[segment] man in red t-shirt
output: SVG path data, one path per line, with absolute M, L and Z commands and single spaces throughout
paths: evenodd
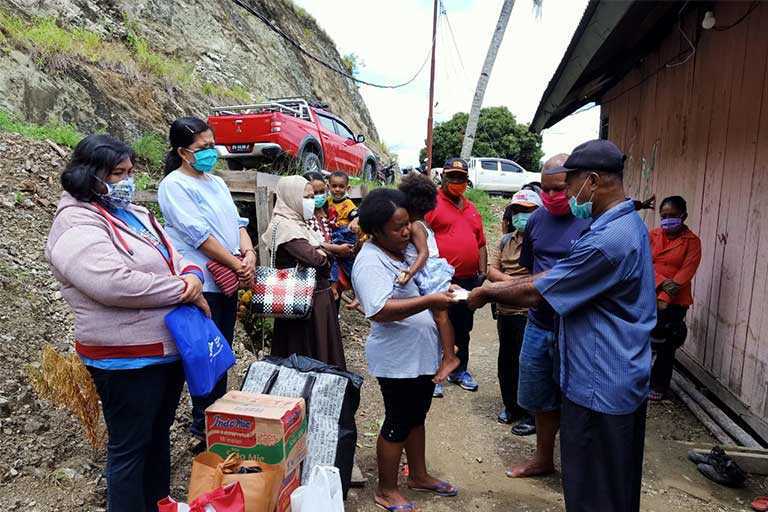
M 435 234 L 440 256 L 445 259 L 455 268 L 454 283 L 470 291 L 484 282 L 487 266 L 487 251 L 482 219 L 474 204 L 464 197 L 468 182 L 468 165 L 463 159 L 453 158 L 446 161 L 442 177 L 442 186 L 438 193 L 436 208 L 426 215 L 426 219 Z M 468 308 L 462 301 L 449 309 L 449 316 L 455 330 L 455 343 L 460 364 L 456 371 L 447 380 L 469 391 L 477 391 L 478 385 L 468 370 L 470 332 L 473 326 L 473 311 Z M 438 385 L 434 396 L 442 396 L 442 386 Z

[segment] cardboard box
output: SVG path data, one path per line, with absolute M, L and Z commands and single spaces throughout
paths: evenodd
M 305 404 L 303 398 L 290 398 L 237 391 L 231 391 L 206 409 L 206 438 L 208 450 L 218 454 L 225 459 L 231 452 L 237 452 L 242 459 L 257 460 L 263 464 L 283 466 L 285 477 L 279 494 L 277 512 L 290 512 L 290 494 L 300 485 L 301 475 L 301 466 L 306 456 L 306 438 L 307 422 Z

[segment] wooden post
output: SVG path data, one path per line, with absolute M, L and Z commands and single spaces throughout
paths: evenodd
M 433 36 L 431 58 L 431 72 L 430 77 L 429 100 L 427 137 L 426 148 L 426 175 L 431 178 L 432 157 L 433 135 L 433 121 L 434 99 L 435 67 L 436 37 L 438 9 L 438 0 L 434 1 L 433 23 L 432 30 Z
M 686 378 L 682 373 L 674 372 L 672 380 L 681 388 L 720 426 L 725 432 L 742 446 L 753 448 L 762 448 L 761 444 L 756 441 L 752 436 L 733 421 L 728 415 L 696 389 L 693 383 Z
M 734 446 L 735 444 L 728 434 L 710 417 L 702 407 L 698 404 L 681 388 L 676 380 L 672 380 L 669 387 L 674 391 L 689 409 L 720 443 L 725 446 Z
M 262 239 L 262 237 L 266 231 L 272 216 L 273 205 L 270 190 L 264 186 L 257 186 L 255 192 L 255 206 L 258 237 L 257 243 L 259 260 L 259 265 L 264 266 L 268 266 L 270 262 L 268 249 Z

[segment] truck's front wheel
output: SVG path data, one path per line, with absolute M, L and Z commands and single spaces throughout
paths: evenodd
M 229 170 L 236 171 L 242 170 L 244 169 L 244 165 L 242 161 L 238 159 L 227 159 L 226 162 L 229 169 Z
M 315 172 L 320 172 L 322 169 L 322 164 L 319 156 L 315 153 L 309 151 L 305 151 L 302 156 L 300 161 L 302 173 Z

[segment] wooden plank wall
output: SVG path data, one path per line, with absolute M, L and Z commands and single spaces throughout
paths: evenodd
M 681 27 L 695 43 L 696 51 L 689 59 L 689 46 L 676 26 L 660 44 L 657 49 L 602 98 L 602 116 L 608 116 L 609 137 L 628 153 L 626 184 L 634 197 L 681 195 L 689 202 L 689 226 L 702 237 L 703 259 L 694 283 L 695 304 L 689 313 L 690 338 L 682 350 L 760 419 L 768 420 L 768 76 L 768 3 L 759 6 L 746 20 L 728 31 L 703 30 L 700 24 L 704 11 L 694 3 L 684 12 Z M 718 25 L 728 25 L 744 14 L 752 2 L 719 1 L 714 9 Z M 658 225 L 657 214 L 648 212 L 644 216 L 650 227 Z

